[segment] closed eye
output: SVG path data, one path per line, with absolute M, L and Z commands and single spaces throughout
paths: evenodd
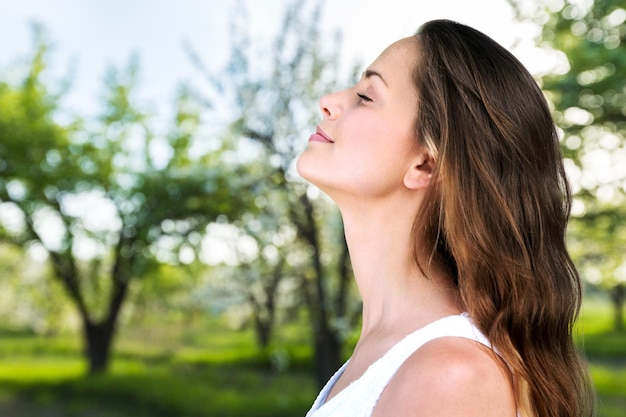
M 365 102 L 372 102 L 373 100 L 369 97 L 363 94 L 359 93 L 357 93 L 358 98 Z

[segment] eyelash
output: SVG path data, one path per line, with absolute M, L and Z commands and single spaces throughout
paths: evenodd
M 363 94 L 357 93 L 358 98 L 365 102 L 372 102 L 373 100 L 369 97 Z

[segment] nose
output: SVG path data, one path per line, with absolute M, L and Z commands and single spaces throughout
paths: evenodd
M 319 106 L 322 113 L 325 119 L 330 119 L 332 120 L 338 118 L 342 110 L 342 106 L 339 99 L 339 93 L 334 93 L 325 95 L 320 99 Z

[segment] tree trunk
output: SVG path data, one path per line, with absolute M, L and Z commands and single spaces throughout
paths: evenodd
M 341 353 L 342 343 L 338 330 L 331 326 L 331 318 L 335 312 L 331 310 L 337 306 L 333 304 L 324 284 L 325 278 L 320 243 L 318 238 L 319 229 L 315 221 L 314 207 L 305 192 L 298 197 L 304 212 L 303 222 L 296 221 L 300 234 L 309 245 L 312 251 L 312 268 L 314 272 L 312 286 L 305 279 L 303 287 L 304 293 L 311 316 L 314 343 L 315 377 L 319 388 L 323 387 L 328 380 L 337 370 L 341 364 Z M 294 216 L 295 220 L 299 216 Z
M 314 354 L 315 360 L 315 375 L 318 388 L 321 389 L 338 369 L 341 365 L 341 343 L 336 333 L 327 324 L 319 327 L 314 336 L 315 350 Z
M 254 320 L 255 324 L 255 330 L 257 341 L 258 346 L 263 350 L 267 348 L 271 339 L 272 332 L 273 328 L 273 319 L 265 319 L 261 318 L 259 314 L 255 314 Z
M 611 296 L 614 307 L 614 329 L 618 332 L 622 332 L 625 330 L 624 325 L 624 306 L 626 299 L 626 288 L 625 284 L 617 284 L 611 291 Z
M 111 347 L 120 311 L 126 297 L 130 280 L 130 270 L 135 257 L 127 257 L 121 256 L 121 248 L 126 244 L 132 247 L 132 241 L 129 239 L 124 239 L 120 238 L 116 252 L 116 260 L 113 267 L 112 274 L 112 281 L 113 285 L 110 296 L 107 314 L 101 322 L 93 322 L 88 315 L 83 315 L 84 327 L 84 332 L 85 354 L 89 363 L 88 374 L 94 374 L 106 372 L 109 361 Z
M 100 323 L 93 323 L 88 321 L 84 323 L 84 345 L 85 355 L 88 361 L 88 373 L 92 375 L 105 372 L 108 366 L 112 341 L 114 332 L 114 324 L 107 321 Z

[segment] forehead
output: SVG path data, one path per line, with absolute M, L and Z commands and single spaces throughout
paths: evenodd
M 407 83 L 411 82 L 411 73 L 417 59 L 418 54 L 417 49 L 417 39 L 413 36 L 401 39 L 388 46 L 367 69 L 380 73 L 390 87 L 400 84 L 400 88 L 405 88 Z

